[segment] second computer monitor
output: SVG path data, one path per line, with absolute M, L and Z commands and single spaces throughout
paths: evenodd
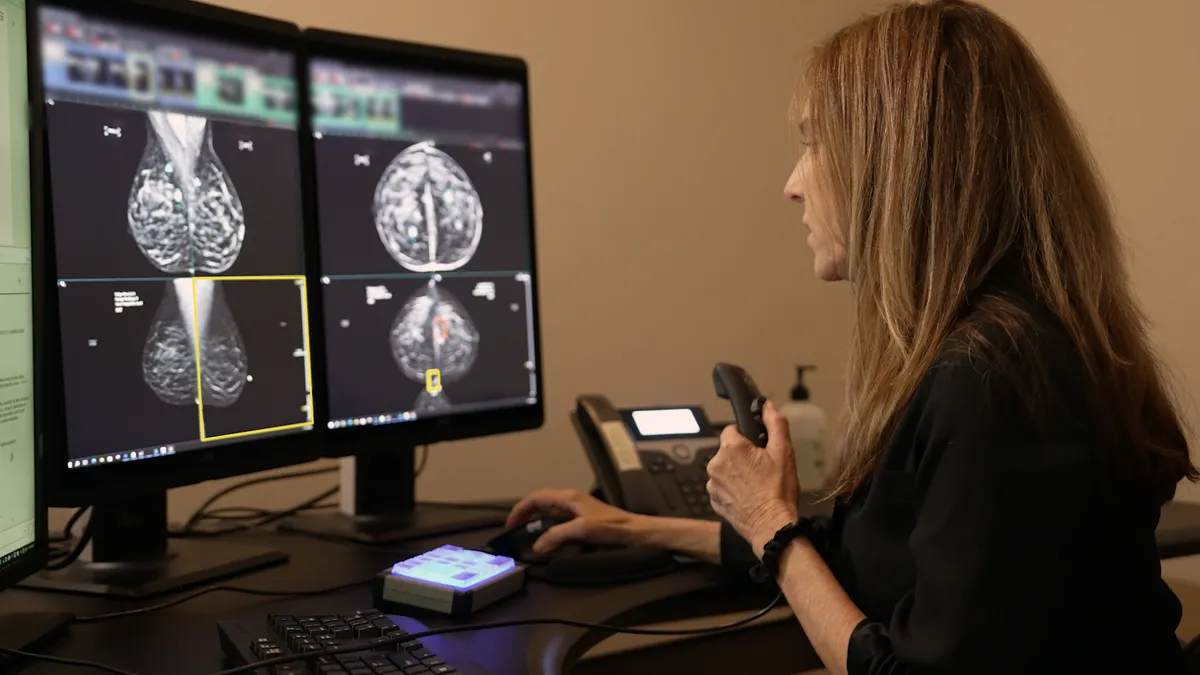
M 310 65 L 312 121 L 330 429 L 412 423 L 425 418 L 494 413 L 536 410 L 537 422 L 515 423 L 527 427 L 541 423 L 527 100 L 524 64 L 517 60 L 369 40 L 358 55 L 352 46 L 332 47 L 317 39 Z M 451 431 L 452 438 L 505 429 Z

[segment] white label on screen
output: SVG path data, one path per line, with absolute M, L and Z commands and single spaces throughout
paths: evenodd
M 682 435 L 699 433 L 700 429 L 699 422 L 691 409 L 644 410 L 634 411 L 632 414 L 635 425 L 639 433 L 644 436 Z

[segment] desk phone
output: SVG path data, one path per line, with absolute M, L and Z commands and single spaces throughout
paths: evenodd
M 713 427 L 699 405 L 663 406 L 617 409 L 602 395 L 579 396 L 571 420 L 582 442 L 603 496 L 611 504 L 636 513 L 665 516 L 716 519 L 707 494 L 707 465 L 720 449 L 720 430 Z M 767 434 L 762 418 L 763 405 L 766 400 L 746 370 L 733 364 L 717 363 L 712 372 L 714 390 L 719 397 L 729 400 L 740 432 L 760 446 L 766 446 Z
M 719 430 L 713 428 L 701 407 L 693 405 L 616 409 L 604 395 L 586 395 L 579 397 L 570 418 L 582 442 L 603 496 L 610 503 L 633 512 L 653 515 L 715 519 L 706 490 L 706 466 L 719 450 Z

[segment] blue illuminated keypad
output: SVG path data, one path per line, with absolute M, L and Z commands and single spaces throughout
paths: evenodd
M 446 586 L 459 590 L 467 590 L 508 573 L 515 569 L 515 561 L 511 558 L 484 553 L 450 545 L 446 545 L 423 554 L 395 564 L 390 571 L 392 575 L 418 581 Z

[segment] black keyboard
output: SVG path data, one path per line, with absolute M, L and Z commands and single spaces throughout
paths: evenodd
M 467 659 L 433 651 L 427 641 L 399 640 L 387 645 L 375 644 L 382 638 L 401 637 L 430 630 L 425 625 L 411 618 L 384 614 L 374 609 L 345 614 L 297 615 L 271 614 L 263 621 L 229 621 L 217 623 L 222 649 L 231 666 L 244 666 L 287 655 L 311 653 L 336 647 L 346 652 L 260 668 L 256 673 L 263 675 L 488 675 L 487 671 Z

